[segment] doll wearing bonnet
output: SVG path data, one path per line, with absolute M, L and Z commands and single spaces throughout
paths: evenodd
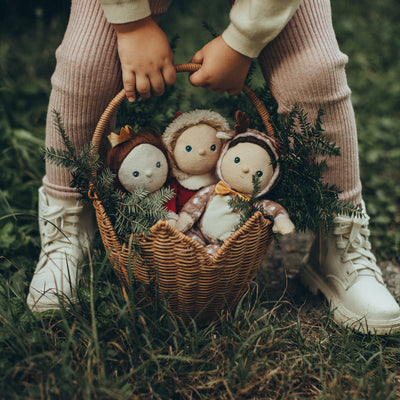
M 261 198 L 269 192 L 279 179 L 280 172 L 277 153 L 273 139 L 255 130 L 247 129 L 246 131 L 238 134 L 229 142 L 224 145 L 217 166 L 217 173 L 220 180 L 217 184 L 210 185 L 202 189 L 185 204 L 179 216 L 176 228 L 186 233 L 196 222 L 201 233 L 197 239 L 193 234 L 189 235 L 200 242 L 208 244 L 207 249 L 210 255 L 214 255 L 218 249 L 220 241 L 224 241 L 232 234 L 239 222 L 240 216 L 231 207 L 228 203 L 232 196 L 240 196 L 249 198 L 253 190 L 253 183 L 252 176 L 255 175 L 259 178 L 261 186 L 260 191 L 256 196 L 260 199 L 259 203 L 266 214 L 272 216 L 274 222 L 273 229 L 274 233 L 288 234 L 294 232 L 294 226 L 286 210 L 279 204 L 273 201 Z

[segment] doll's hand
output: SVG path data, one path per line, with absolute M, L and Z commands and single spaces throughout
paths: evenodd
M 193 225 L 194 223 L 194 221 L 191 216 L 187 214 L 184 212 L 182 212 L 179 216 L 179 218 L 177 222 L 175 227 L 178 231 L 185 232 L 190 229 Z
M 251 64 L 251 58 L 245 56 L 233 49 L 223 40 L 222 36 L 219 36 L 207 44 L 192 57 L 192 62 L 202 64 L 202 67 L 196 72 L 190 75 L 189 81 L 193 86 L 202 87 L 218 92 L 222 92 L 226 91 L 231 95 L 237 95 L 242 89 Z
M 169 219 L 166 221 L 171 227 L 175 228 L 176 226 L 177 220 L 173 219 Z
M 285 235 L 293 233 L 295 229 L 294 225 L 288 216 L 283 215 L 278 218 L 277 217 L 274 221 L 273 230 L 274 233 L 279 233 L 283 235 Z
M 168 224 L 175 228 L 176 226 L 177 221 L 179 217 L 175 212 L 169 211 L 168 214 L 168 219 L 166 221 Z
M 122 24 L 112 24 L 117 35 L 118 47 L 118 52 L 121 64 L 123 83 L 128 100 L 132 102 L 136 99 L 135 90 L 144 98 L 148 98 L 152 94 L 158 96 L 163 95 L 166 85 L 172 85 L 176 79 L 176 73 L 173 63 L 173 55 L 167 37 L 158 25 L 150 16 L 140 20 Z

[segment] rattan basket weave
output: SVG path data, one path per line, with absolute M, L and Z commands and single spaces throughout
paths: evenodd
M 266 254 L 272 239 L 272 223 L 258 212 L 227 239 L 212 260 L 202 245 L 172 227 L 164 221 L 160 221 L 151 228 L 151 235 L 139 238 L 140 254 L 134 251 L 134 247 L 120 241 L 101 201 L 92 193 L 91 195 L 99 229 L 105 249 L 110 254 L 109 258 L 122 284 L 129 285 L 132 278 L 138 282 L 158 284 L 158 293 L 162 298 L 166 298 L 172 311 L 180 318 L 184 320 L 195 318 L 198 322 L 214 320 L 223 308 L 232 309 L 247 290 Z M 99 120 L 91 142 L 98 151 L 102 137 L 116 111 L 126 96 L 122 89 L 109 104 Z M 273 129 L 269 122 L 269 114 L 261 102 L 250 89 L 244 87 L 243 91 L 250 99 L 262 118 L 268 134 L 273 136 Z M 182 64 L 176 66 L 177 72 L 194 72 L 200 67 L 196 64 Z

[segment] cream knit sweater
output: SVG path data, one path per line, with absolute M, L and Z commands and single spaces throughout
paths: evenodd
M 277 36 L 291 18 L 301 2 L 301 0 L 236 0 L 233 5 L 230 14 L 230 23 L 221 36 L 229 46 L 240 53 L 249 57 L 257 57 L 265 46 Z M 148 0 L 99 0 L 102 6 L 107 19 L 111 23 L 124 23 L 142 19 L 152 14 Z

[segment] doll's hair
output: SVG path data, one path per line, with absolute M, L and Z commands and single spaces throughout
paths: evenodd
M 203 109 L 196 109 L 188 112 L 177 114 L 178 115 L 167 127 L 163 135 L 163 140 L 169 152 L 173 152 L 176 142 L 182 133 L 189 128 L 199 124 L 207 125 L 219 131 L 225 131 L 229 130 L 229 125 L 226 119 L 218 113 L 214 111 Z
M 160 149 L 167 158 L 167 153 L 161 138 L 160 132 L 157 130 L 151 128 L 147 128 L 143 130 L 138 132 L 133 132 L 131 139 L 120 144 L 109 150 L 107 154 L 107 164 L 113 173 L 118 174 L 118 171 L 123 161 L 130 151 L 137 146 L 141 144 L 149 144 L 154 146 Z
M 239 137 L 235 139 L 235 138 L 230 141 L 228 145 L 228 149 L 229 149 L 235 146 L 240 143 L 252 143 L 257 145 L 263 148 L 268 154 L 271 160 L 271 164 L 274 170 L 275 170 L 277 162 L 276 156 L 266 142 L 257 138 L 253 136 L 247 136 L 245 137 Z

